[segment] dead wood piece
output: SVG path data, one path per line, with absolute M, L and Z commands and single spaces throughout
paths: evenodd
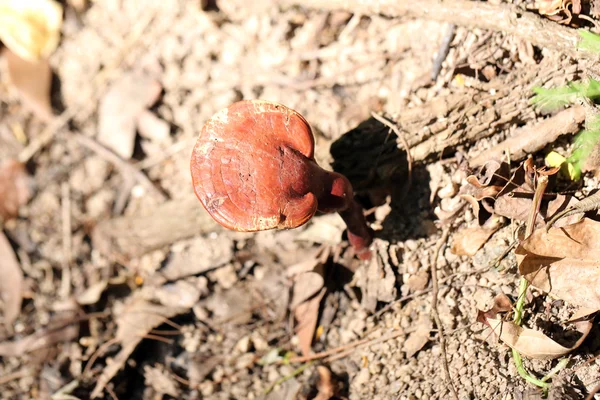
M 192 193 L 184 198 L 167 202 L 155 209 L 152 214 L 144 215 L 123 216 L 105 221 L 99 224 L 95 229 L 92 236 L 95 247 L 102 253 L 111 258 L 118 261 L 126 261 L 140 256 L 148 252 L 171 244 L 177 241 L 198 235 L 220 230 L 221 228 L 204 209 Z
M 548 144 L 553 142 L 563 135 L 568 134 L 576 134 L 580 129 L 581 125 L 585 120 L 585 108 L 581 106 L 575 106 L 559 113 L 533 126 L 528 126 L 521 128 L 511 137 L 478 155 L 470 161 L 470 166 L 475 167 L 481 166 L 487 161 L 491 159 L 501 159 L 506 151 L 509 153 L 512 161 L 516 161 L 522 159 L 530 154 L 542 149 Z
M 576 30 L 568 28 L 517 7 L 511 4 L 493 4 L 489 2 L 480 2 L 461 0 L 422 0 L 416 3 L 407 1 L 387 0 L 368 1 L 360 0 L 304 0 L 300 2 L 296 0 L 286 0 L 283 4 L 332 10 L 344 10 L 354 13 L 367 15 L 372 14 L 381 14 L 391 17 L 409 16 L 419 18 L 447 22 L 466 27 L 501 31 L 528 41 L 537 46 L 555 50 L 574 58 L 584 58 L 596 60 L 598 55 L 588 51 L 576 48 L 580 38 Z
M 447 96 L 439 97 L 425 104 L 404 110 L 398 110 L 397 125 L 405 134 L 413 160 L 417 162 L 464 144 L 473 143 L 507 128 L 515 123 L 529 123 L 537 118 L 536 109 L 528 102 L 532 94 L 531 88 L 536 85 L 557 86 L 575 79 L 584 67 L 581 62 L 577 65 L 547 57 L 537 65 L 519 69 L 498 77 L 487 83 L 480 83 L 477 88 L 464 87 Z M 388 128 L 371 117 L 346 133 L 332 144 L 330 151 L 334 159 L 332 167 L 349 178 L 355 190 L 361 191 L 388 186 L 406 179 L 406 154 L 399 151 L 395 135 L 388 136 Z

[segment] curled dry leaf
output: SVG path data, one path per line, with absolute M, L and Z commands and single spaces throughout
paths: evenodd
M 63 9 L 59 3 L 53 0 L 2 0 L 0 4 L 0 40 L 19 57 L 35 62 L 42 58 L 47 58 L 56 48 L 59 42 L 62 23 Z
M 498 314 L 507 312 L 512 309 L 512 303 L 508 297 L 503 293 L 498 293 L 494 298 L 494 302 L 493 307 L 486 311 L 478 311 L 477 321 L 482 323 L 487 324 L 487 319 L 492 319 L 496 318 Z
M 520 259 L 519 266 L 520 273 L 534 286 L 550 294 L 571 304 L 582 307 L 600 309 L 600 222 L 585 218 L 578 223 L 561 228 L 552 227 L 547 233 L 544 229 L 538 229 L 528 238 L 521 242 L 516 252 Z
M 53 112 L 50 98 L 51 94 L 52 75 L 52 71 L 48 61 L 44 59 L 36 61 L 31 61 L 23 58 L 6 48 L 2 53 L 7 61 L 8 71 L 10 77 L 10 81 L 18 93 L 25 105 L 39 118 L 44 121 L 49 121 L 53 116 Z
M 20 313 L 21 309 L 23 285 L 23 276 L 20 264 L 17 259 L 9 242 L 1 230 L 0 233 L 0 305 L 2 313 L 2 319 L 5 324 L 12 324 L 16 319 Z
M 451 252 L 457 255 L 473 256 L 503 224 L 503 217 L 493 216 L 485 222 L 483 226 L 478 225 L 464 228 L 455 234 L 451 248 Z
M 19 207 L 27 202 L 31 196 L 31 180 L 25 169 L 24 165 L 14 160 L 8 160 L 0 163 L 0 219 L 8 220 L 17 216 Z
M 506 344 L 520 353 L 530 358 L 537 359 L 554 359 L 565 355 L 580 346 L 587 336 L 593 325 L 591 321 L 586 321 L 578 322 L 574 324 L 577 330 L 581 335 L 575 343 L 568 348 L 558 343 L 539 331 L 527 328 L 520 327 L 509 321 L 503 321 L 497 318 L 488 318 L 487 323 L 495 334 Z

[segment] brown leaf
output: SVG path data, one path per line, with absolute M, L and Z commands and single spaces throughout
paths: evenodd
M 170 308 L 150 303 L 136 296 L 128 298 L 127 303 L 122 312 L 117 318 L 117 330 L 115 338 L 121 345 L 121 349 L 118 354 L 114 357 L 111 363 L 108 363 L 97 380 L 97 384 L 91 394 L 91 398 L 98 397 L 102 392 L 108 383 L 124 365 L 141 340 L 153 329 L 165 322 L 165 320 L 188 310 L 185 308 Z
M 527 221 L 533 202 L 533 193 L 523 192 L 519 190 L 498 197 L 494 204 L 494 212 L 499 215 L 512 219 L 523 222 Z M 545 221 L 550 220 L 554 215 L 576 203 L 578 201 L 572 196 L 567 196 L 558 194 L 555 198 L 549 201 L 544 201 L 536 219 L 536 226 L 541 227 L 545 225 Z M 554 226 L 558 227 L 566 226 L 575 223 L 581 219 L 584 214 L 581 213 L 560 219 Z
M 9 242 L 1 230 L 0 233 L 0 297 L 3 323 L 10 325 L 14 322 L 20 313 L 21 309 L 23 285 L 23 276 L 20 264 L 17 259 Z
M 323 366 L 318 366 L 317 369 L 319 375 L 319 379 L 317 384 L 317 388 L 318 392 L 314 400 L 330 400 L 336 394 L 335 385 L 332 379 L 332 373 L 327 367 Z
M 517 248 L 516 253 L 520 256 L 519 271 L 532 285 L 572 304 L 582 307 L 600 309 L 600 222 L 585 218 L 578 223 L 561 228 L 552 228 L 547 232 L 543 229 L 538 229 Z
M 43 121 L 49 121 L 53 116 L 53 112 L 50 99 L 52 78 L 52 71 L 48 62 L 45 58 L 38 61 L 29 61 L 21 58 L 10 50 L 6 48 L 2 52 L 7 61 L 8 71 L 11 82 L 19 94 L 24 103 Z
M 306 301 L 318 293 L 324 287 L 324 279 L 322 273 L 322 267 L 319 263 L 321 267 L 321 271 L 312 271 L 308 271 L 300 274 L 296 277 L 293 290 L 292 302 L 290 306 L 292 309 L 296 307 L 300 304 Z
M 27 202 L 31 196 L 31 190 L 30 188 L 32 181 L 27 173 L 23 164 L 13 160 L 7 160 L 0 164 L 0 219 L 11 219 L 17 216 L 19 207 Z
M 502 218 L 497 216 L 493 216 L 487 220 L 483 226 L 478 225 L 464 228 L 455 234 L 451 248 L 452 254 L 461 255 L 473 256 L 502 225 Z
M 299 340 L 299 346 L 302 353 L 305 357 L 311 353 L 311 347 L 317 325 L 320 305 L 322 299 L 326 292 L 326 288 L 322 288 L 319 293 L 310 299 L 298 305 L 294 310 L 294 316 L 297 323 L 295 329 L 297 335 Z
M 527 328 L 520 327 L 509 321 L 503 321 L 500 319 L 488 318 L 487 320 L 489 325 L 495 334 L 506 344 L 520 353 L 530 358 L 537 359 L 554 359 L 567 354 L 578 347 L 588 335 L 593 325 L 591 321 L 578 322 L 574 324 L 576 328 L 581 334 L 578 340 L 570 347 L 565 347 L 551 339 L 542 332 Z
M 403 347 L 403 351 L 406 352 L 406 356 L 409 360 L 428 343 L 430 338 L 429 336 L 432 328 L 432 322 L 427 318 L 423 318 L 417 322 L 417 327 L 415 331 L 410 334 L 404 343 Z
M 101 101 L 99 108 L 99 114 L 98 141 L 112 150 L 123 158 L 128 160 L 133 155 L 137 122 L 139 115 L 158 100 L 162 90 L 161 84 L 151 77 L 137 73 L 126 73 L 111 86 Z
M 487 320 L 491 318 L 496 318 L 498 314 L 510 311 L 512 308 L 512 303 L 508 297 L 503 293 L 498 293 L 494 298 L 494 303 L 491 309 L 485 311 L 479 310 L 478 311 L 477 321 L 482 323 L 487 324 Z

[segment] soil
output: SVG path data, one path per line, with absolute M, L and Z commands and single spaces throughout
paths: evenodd
M 96 393 L 100 398 L 137 399 L 451 399 L 443 371 L 438 329 L 432 322 L 430 268 L 443 227 L 451 226 L 449 242 L 442 246 L 437 262 L 440 285 L 438 308 L 446 340 L 450 377 L 460 399 L 538 399 L 543 394 L 518 375 L 509 349 L 476 320 L 478 310 L 489 310 L 497 293 L 518 298 L 518 271 L 512 250 L 495 269 L 492 265 L 512 244 L 517 224 L 508 222 L 473 256 L 456 256 L 450 249 L 456 231 L 477 221 L 470 207 L 461 208 L 452 224 L 438 211 L 456 203 L 466 172 L 462 161 L 483 153 L 519 128 L 547 117 L 527 104 L 532 82 L 560 83 L 584 74 L 588 66 L 501 32 L 450 26 L 444 22 L 278 6 L 269 1 L 111 0 L 92 2 L 80 12 L 67 5 L 61 43 L 49 60 L 55 75 L 52 95 L 55 112 L 79 110 L 27 164 L 34 190 L 31 200 L 20 208 L 18 217 L 4 222 L 3 229 L 24 272 L 22 312 L 12 325 L 0 325 L 0 346 L 12 345 L 12 355 L 0 356 L 0 398 L 85 399 Z M 317 161 L 323 166 L 348 175 L 376 235 L 373 260 L 365 263 L 353 257 L 338 215 L 318 215 L 300 229 L 251 233 L 228 232 L 204 218 L 189 217 L 198 226 L 170 221 L 164 204 L 187 204 L 192 191 L 189 164 L 191 149 L 204 122 L 217 111 L 235 101 L 257 98 L 280 102 L 302 113 L 314 128 Z M 126 74 L 143 74 L 161 83 L 161 98 L 147 109 L 168 126 L 166 137 L 138 128 L 131 157 L 116 160 L 76 139 L 78 134 L 94 140 L 102 117 L 99 110 L 107 90 Z M 15 157 L 47 127 L 13 92 L 4 67 L 0 71 L 0 161 Z M 596 322 L 584 344 L 570 354 L 569 364 L 552 380 L 549 399 L 583 399 L 600 381 L 600 330 Z M 301 272 L 320 266 L 324 284 L 316 290 L 314 353 L 337 349 L 334 353 L 307 363 L 284 362 L 302 351 L 291 305 Z M 572 331 L 552 331 L 552 324 L 566 322 L 574 310 L 534 290 L 526 309 L 525 326 L 548 330 L 553 338 L 572 339 Z M 370 118 L 373 111 L 403 122 L 401 133 L 416 153 L 410 177 L 404 140 Z M 541 379 L 559 360 L 524 360 L 525 369 Z M 336 392 L 323 398 L 318 365 L 330 368 Z M 463 103 L 431 118 L 426 115 L 429 106 L 452 98 Z M 438 76 L 431 78 L 436 53 L 448 38 L 451 44 Z M 101 231 L 108 239 L 98 239 L 102 224 L 129 217 L 116 231 Z M 32 334 L 45 340 L 39 347 L 22 342 Z M 148 229 L 161 232 L 156 243 L 141 235 Z M 134 249 L 124 253 L 119 240 L 129 240 Z M 368 345 L 339 348 L 367 338 Z M 554 148 L 568 147 L 569 140 L 561 138 Z M 516 1 L 517 6 L 530 9 L 530 2 Z M 192 202 L 195 211 L 203 213 L 200 202 Z M 455 139 L 453 132 L 460 132 L 469 140 Z M 543 150 L 533 157 L 543 165 Z M 128 140 L 115 131 L 115 141 Z

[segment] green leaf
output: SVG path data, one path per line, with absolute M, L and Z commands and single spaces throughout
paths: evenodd
M 579 29 L 578 32 L 581 38 L 580 42 L 578 44 L 578 48 L 582 49 L 599 54 L 600 54 L 600 35 L 598 35 L 583 29 Z
M 596 100 L 600 99 L 600 82 L 594 79 L 590 79 L 584 82 L 571 82 L 565 86 L 561 87 L 548 89 L 540 87 L 535 87 L 531 90 L 535 93 L 530 102 L 543 111 L 551 111 L 562 107 L 573 102 L 579 97 L 586 97 L 592 100 Z
M 573 170 L 571 176 L 573 180 L 579 179 L 583 168 L 594 148 L 600 139 L 600 117 L 596 116 L 589 121 L 586 128 L 576 136 L 573 143 L 574 149 L 571 155 L 566 161 L 572 166 Z
M 579 89 L 570 84 L 569 85 L 562 87 L 548 89 L 541 87 L 535 87 L 532 89 L 535 94 L 531 99 L 531 103 L 535 105 L 543 111 L 551 111 L 557 109 L 573 102 L 579 94 Z

